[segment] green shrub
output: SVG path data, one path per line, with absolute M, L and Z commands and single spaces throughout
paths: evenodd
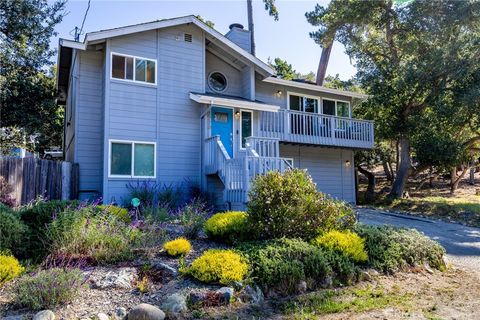
M 168 255 L 173 256 L 184 255 L 190 252 L 191 250 L 191 246 L 190 242 L 186 239 L 182 237 L 171 241 L 166 242 L 163 246 L 163 249 L 166 251 Z
M 23 276 L 15 285 L 14 292 L 16 296 L 17 302 L 20 306 L 35 310 L 53 308 L 62 304 L 70 302 L 77 296 L 79 291 L 85 280 L 80 270 L 76 269 L 62 269 L 54 268 L 48 270 L 40 271 L 36 274 Z
M 368 262 L 374 268 L 387 272 L 392 272 L 412 266 L 428 263 L 431 267 L 442 270 L 446 267 L 443 258 L 445 251 L 441 245 L 413 229 L 396 228 L 389 226 L 374 226 L 358 225 L 355 230 L 361 237 L 365 239 L 365 246 L 369 257 Z
M 358 262 L 363 262 L 367 260 L 368 256 L 365 250 L 364 245 L 364 240 L 356 234 L 350 231 L 341 231 L 333 230 L 319 236 L 312 241 L 313 244 L 318 246 L 325 247 L 325 248 L 339 251 L 350 257 L 353 261 Z
M 207 218 L 211 214 L 211 210 L 208 207 L 206 203 L 199 199 L 193 199 L 175 212 L 173 216 L 177 218 L 184 229 L 184 236 L 189 239 L 193 239 L 197 238 L 199 233 L 203 228 L 203 226 Z
M 96 263 L 110 263 L 127 260 L 133 258 L 133 248 L 137 242 L 141 241 L 143 235 L 140 229 L 132 227 L 120 220 L 114 215 L 99 215 L 95 207 L 85 207 L 75 210 L 69 210 L 64 212 L 48 226 L 47 240 L 51 243 L 51 251 L 53 258 L 58 257 L 86 258 L 91 259 Z
M 251 190 L 249 194 L 248 213 L 248 220 L 249 228 L 255 237 L 262 239 L 279 238 L 283 237 L 292 238 L 312 239 L 320 232 L 336 229 L 351 228 L 355 222 L 355 215 L 353 211 L 347 204 L 330 198 L 317 191 L 316 186 L 305 170 L 293 169 L 282 174 L 276 171 L 272 171 L 263 176 L 259 176 L 253 181 Z
M 244 243 L 239 246 L 239 250 L 245 253 L 249 260 L 251 265 L 252 278 L 265 290 L 270 289 L 276 290 L 282 294 L 290 294 L 296 292 L 298 284 L 302 281 L 306 281 L 309 289 L 313 289 L 318 287 L 325 283 L 326 279 L 331 277 L 335 284 L 350 283 L 355 277 L 356 271 L 352 261 L 343 254 L 329 250 L 323 249 L 300 240 L 292 239 L 280 239 L 271 241 L 252 243 Z
M 244 238 L 247 232 L 247 221 L 248 215 L 246 212 L 236 211 L 230 211 L 222 213 L 218 213 L 214 215 L 205 222 L 205 231 L 208 237 L 212 239 L 221 241 L 225 241 L 230 243 L 236 240 L 240 240 Z
M 26 248 L 25 246 L 25 242 L 27 234 L 27 228 L 18 217 L 16 213 L 9 208 L 5 206 L 0 206 L 0 252 L 8 252 L 12 253 L 17 256 L 24 256 Z
M 206 251 L 199 257 L 192 262 L 191 266 L 182 271 L 203 282 L 211 283 L 212 282 L 217 282 L 223 284 L 229 284 L 236 281 L 242 281 L 248 273 L 248 264 L 246 260 L 236 252 L 229 250 L 210 249 Z
M 38 261 L 42 259 L 47 255 L 50 244 L 46 242 L 46 235 L 47 225 L 51 223 L 55 217 L 68 208 L 75 208 L 79 206 L 80 201 L 68 201 L 53 200 L 49 201 L 37 201 L 31 204 L 21 207 L 19 211 L 20 218 L 27 226 L 29 231 L 25 246 L 26 246 L 27 250 L 25 258 L 33 259 L 34 261 Z
M 112 205 L 101 205 L 97 206 L 97 208 L 102 211 L 115 216 L 115 217 L 124 222 L 129 225 L 132 221 L 132 220 L 128 211 L 126 208 L 124 208 Z
M 19 276 L 24 270 L 24 269 L 20 264 L 16 258 L 12 256 L 2 255 L 0 253 L 0 287 L 7 282 Z

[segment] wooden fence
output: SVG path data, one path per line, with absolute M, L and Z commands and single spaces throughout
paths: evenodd
M 39 159 L 40 158 L 26 158 L 0 157 L 0 174 L 13 188 L 12 196 L 16 199 L 18 205 L 27 203 L 40 197 L 47 199 L 61 199 L 65 200 L 78 198 L 79 167 L 78 164 L 74 164 L 67 162 Z

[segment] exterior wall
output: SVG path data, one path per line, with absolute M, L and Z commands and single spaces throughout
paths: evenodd
M 250 31 L 233 27 L 225 36 L 233 42 L 235 43 L 243 49 L 250 53 L 251 51 L 251 40 Z
M 333 99 L 352 102 L 352 98 L 344 96 L 325 93 L 320 93 L 315 91 L 302 89 L 298 88 L 272 84 L 264 82 L 260 80 L 256 79 L 255 82 L 256 95 L 256 99 L 263 102 L 277 105 L 284 109 L 288 109 L 287 98 L 288 100 L 287 92 L 303 94 L 328 99 Z M 280 90 L 281 94 L 276 93 Z
M 317 186 L 318 190 L 330 195 L 335 198 L 338 198 L 351 203 L 355 203 L 356 199 L 355 192 L 355 180 L 353 154 L 353 150 L 326 148 L 312 146 L 290 145 L 280 144 L 280 157 L 293 158 L 294 166 L 298 168 L 307 169 Z M 350 165 L 346 166 L 346 161 L 350 161 Z
M 68 90 L 67 99 L 65 108 L 64 131 L 64 145 L 63 149 L 65 153 L 65 160 L 69 162 L 75 162 L 75 145 L 76 123 L 76 93 L 78 90 L 78 62 L 77 58 L 76 58 L 78 54 L 76 50 L 73 50 L 73 57 L 70 76 L 71 80 Z
M 227 87 L 225 91 L 220 94 L 240 97 L 244 97 L 245 92 L 241 72 L 209 52 L 206 52 L 206 71 L 205 75 L 206 87 L 206 91 L 212 93 L 217 93 L 211 89 L 208 84 L 208 78 L 211 73 L 217 71 L 223 73 L 227 80 Z
M 72 87 L 77 91 L 75 95 L 75 118 L 74 122 L 75 132 L 74 146 L 75 150 L 74 157 L 74 162 L 79 163 L 80 173 L 80 198 L 85 199 L 91 197 L 97 197 L 102 191 L 102 170 L 103 164 L 102 160 L 103 140 L 103 103 L 102 99 L 103 93 L 103 76 L 102 72 L 104 56 L 102 51 L 80 51 L 77 57 L 79 78 Z
M 188 181 L 198 184 L 200 180 L 200 118 L 201 108 L 194 102 L 189 99 L 189 92 L 204 92 L 205 77 L 204 34 L 194 26 L 185 25 L 108 39 L 107 44 L 107 61 L 105 73 L 107 77 L 105 102 L 106 108 L 104 162 L 104 201 L 121 203 L 127 200 L 126 183 L 136 183 L 137 178 L 108 178 L 108 139 L 133 140 L 156 142 L 156 179 L 148 179 L 163 184 L 174 184 Z M 157 59 L 157 82 L 155 86 L 110 79 L 110 52 L 115 52 L 153 59 Z M 193 42 L 183 42 L 183 32 L 193 34 Z

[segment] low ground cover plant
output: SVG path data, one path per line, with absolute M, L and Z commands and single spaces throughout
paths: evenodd
M 201 199 L 192 199 L 192 200 L 174 212 L 172 215 L 184 228 L 184 236 L 189 239 L 196 239 L 203 228 L 205 222 L 211 214 L 211 209 L 206 202 Z
M 20 278 L 14 287 L 14 291 L 18 305 L 24 307 L 34 310 L 53 308 L 62 304 L 70 302 L 77 296 L 80 289 L 84 284 L 85 280 L 79 269 L 64 269 L 54 268 L 47 270 L 43 270 L 31 275 L 26 275 Z
M 248 206 L 248 228 L 258 239 L 286 238 L 299 238 L 310 240 L 316 237 L 319 233 L 335 229 L 340 230 L 352 228 L 356 221 L 354 212 L 351 207 L 343 202 L 334 200 L 317 191 L 315 184 L 309 175 L 303 170 L 295 169 L 282 173 L 272 171 L 263 176 L 259 176 L 253 181 Z
M 127 209 L 125 208 L 120 207 L 112 205 L 98 205 L 97 208 L 105 213 L 113 215 L 120 220 L 126 223 L 126 224 L 130 224 L 132 221 L 132 219 Z
M 364 243 L 366 241 L 356 234 L 350 231 L 341 231 L 333 230 L 326 233 L 315 238 L 312 242 L 315 245 L 329 249 L 339 251 L 350 257 L 354 261 L 359 263 L 364 262 L 368 260 L 368 256 L 366 250 L 365 252 Z
M 445 270 L 445 263 L 443 259 L 445 252 L 444 248 L 438 243 L 430 239 L 419 232 L 413 229 L 396 228 L 389 226 L 375 226 L 359 225 L 354 229 L 361 237 L 365 239 L 365 247 L 368 254 L 368 264 L 377 269 L 386 272 L 391 272 L 426 263 L 431 267 L 441 270 Z
M 228 212 L 218 213 L 214 215 L 205 222 L 204 228 L 207 235 L 210 239 L 230 243 L 246 238 L 248 230 L 247 225 L 248 214 L 246 212 L 238 211 L 226 211 Z
M 6 255 L 0 254 L 0 287 L 4 284 L 18 277 L 24 270 L 24 269 L 16 258 L 10 255 Z
M 298 291 L 298 286 L 301 281 L 305 281 L 309 289 L 336 284 L 347 284 L 353 282 L 356 277 L 356 269 L 353 262 L 344 254 L 330 250 L 323 249 L 298 239 L 279 239 L 264 242 L 244 243 L 237 248 L 248 257 L 251 264 L 251 276 L 265 291 L 274 290 L 282 294 L 291 294 Z
M 25 253 L 25 241 L 28 234 L 28 229 L 26 225 L 21 221 L 16 213 L 11 209 L 5 206 L 0 205 L 0 252 L 10 252 L 17 256 L 23 256 Z
M 192 247 L 189 241 L 182 237 L 171 241 L 166 242 L 163 246 L 164 250 L 166 251 L 168 255 L 173 256 L 185 255 L 190 252 Z
M 248 265 L 247 260 L 237 253 L 231 250 L 210 249 L 206 251 L 199 257 L 192 262 L 190 266 L 186 268 L 182 271 L 200 281 L 208 283 L 213 283 L 230 284 L 236 281 L 242 281 L 246 277 L 248 270 Z

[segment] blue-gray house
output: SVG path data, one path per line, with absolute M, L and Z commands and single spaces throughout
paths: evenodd
M 57 83 L 60 94 L 59 102 L 66 105 L 64 141 L 65 160 L 80 164 L 80 193 L 82 198 L 102 195 L 105 202 L 120 201 L 126 194 L 126 183 L 138 180 L 149 180 L 169 184 L 180 183 L 188 179 L 214 195 L 218 206 L 242 207 L 248 199 L 247 194 L 252 177 L 273 170 L 284 171 L 291 167 L 307 168 L 320 190 L 348 202 L 355 202 L 355 183 L 353 150 L 373 148 L 373 122 L 351 119 L 351 100 L 366 98 L 358 93 L 331 89 L 311 84 L 277 78 L 271 67 L 250 53 L 250 34 L 241 25 L 233 24 L 225 36 L 206 25 L 192 15 L 89 33 L 82 42 L 60 39 Z

